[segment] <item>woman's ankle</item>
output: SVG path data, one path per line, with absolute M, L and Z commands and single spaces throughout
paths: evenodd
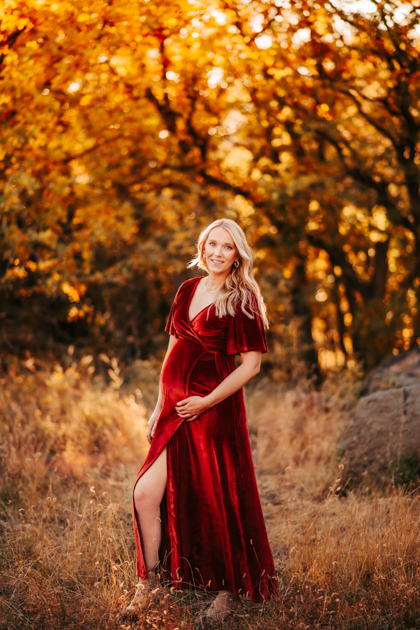
M 146 564 L 146 567 L 148 576 L 156 575 L 159 573 L 160 567 L 160 561 L 158 560 L 150 567 L 152 568 L 148 568 Z

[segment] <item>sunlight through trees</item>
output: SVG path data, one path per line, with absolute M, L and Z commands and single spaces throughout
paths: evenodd
M 362 362 L 369 368 L 387 354 L 420 344 L 420 204 L 419 181 L 420 149 L 420 3 L 333 3 L 322 0 L 227 1 L 177 0 L 170 2 L 119 0 L 111 4 L 97 0 L 6 0 L 0 11 L 0 96 L 1 312 L 8 331 L 21 321 L 29 331 L 43 325 L 61 341 L 87 336 L 101 346 L 108 343 L 127 356 L 146 357 L 163 338 L 160 332 L 175 290 L 182 278 L 200 228 L 218 216 L 234 217 L 245 228 L 256 253 L 257 276 L 269 305 L 273 350 L 287 366 L 303 360 L 313 369 Z

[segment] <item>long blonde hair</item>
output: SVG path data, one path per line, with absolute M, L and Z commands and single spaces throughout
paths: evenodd
M 239 258 L 239 266 L 232 265 L 231 271 L 227 277 L 224 286 L 215 296 L 215 309 L 217 317 L 223 317 L 228 314 L 234 316 L 236 304 L 241 302 L 241 309 L 249 318 L 254 319 L 254 308 L 252 302 L 252 292 L 257 300 L 258 310 L 265 327 L 269 327 L 265 304 L 259 286 L 253 277 L 253 254 L 242 228 L 234 221 L 230 219 L 218 219 L 201 231 L 197 244 L 197 255 L 187 264 L 188 269 L 195 266 L 205 271 L 209 271 L 203 254 L 205 245 L 211 231 L 218 226 L 224 229 L 232 236 Z

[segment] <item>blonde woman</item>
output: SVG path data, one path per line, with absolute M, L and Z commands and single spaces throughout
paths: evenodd
M 132 611 L 158 583 L 156 573 L 170 580 L 175 588 L 182 589 L 193 586 L 216 592 L 216 597 L 204 615 L 210 620 L 220 621 L 234 608 L 237 597 L 249 595 L 252 601 L 258 602 L 277 595 L 277 583 L 257 488 L 248 434 L 243 392 L 242 387 L 259 372 L 262 353 L 267 351 L 264 327 L 268 327 L 265 306 L 258 285 L 253 277 L 252 253 L 242 229 L 231 219 L 219 219 L 201 231 L 197 246 L 197 255 L 188 266 L 201 268 L 207 275 L 188 280 L 180 286 L 173 303 L 165 330 L 169 333 L 170 339 L 162 370 L 158 402 L 148 424 L 149 453 L 137 477 L 133 493 L 133 508 L 139 582 L 134 598 L 127 610 Z M 235 357 L 241 355 L 241 365 L 236 367 Z

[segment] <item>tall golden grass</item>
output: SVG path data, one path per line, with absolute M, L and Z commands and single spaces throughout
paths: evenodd
M 109 366 L 110 378 L 94 376 L 89 357 L 65 366 L 11 365 L 1 379 L 0 404 L 1 439 L 0 462 L 0 498 L 1 574 L 0 627 L 10 629 L 117 629 L 141 628 L 192 629 L 209 596 L 203 593 L 177 593 L 166 587 L 138 616 L 127 620 L 120 613 L 133 594 L 135 583 L 135 552 L 131 516 L 131 491 L 135 476 L 147 449 L 144 423 L 156 389 L 156 372 L 150 364 L 137 363 L 133 368 L 119 371 L 117 364 Z M 420 626 L 419 570 L 420 500 L 418 492 L 383 485 L 341 493 L 339 445 L 358 392 L 359 384 L 343 377 L 339 382 L 328 382 L 321 393 L 298 388 L 288 392 L 265 380 L 248 392 L 249 425 L 262 501 L 278 573 L 281 599 L 254 606 L 244 599 L 237 611 L 225 621 L 225 628 L 263 629 L 286 628 L 416 628 Z

